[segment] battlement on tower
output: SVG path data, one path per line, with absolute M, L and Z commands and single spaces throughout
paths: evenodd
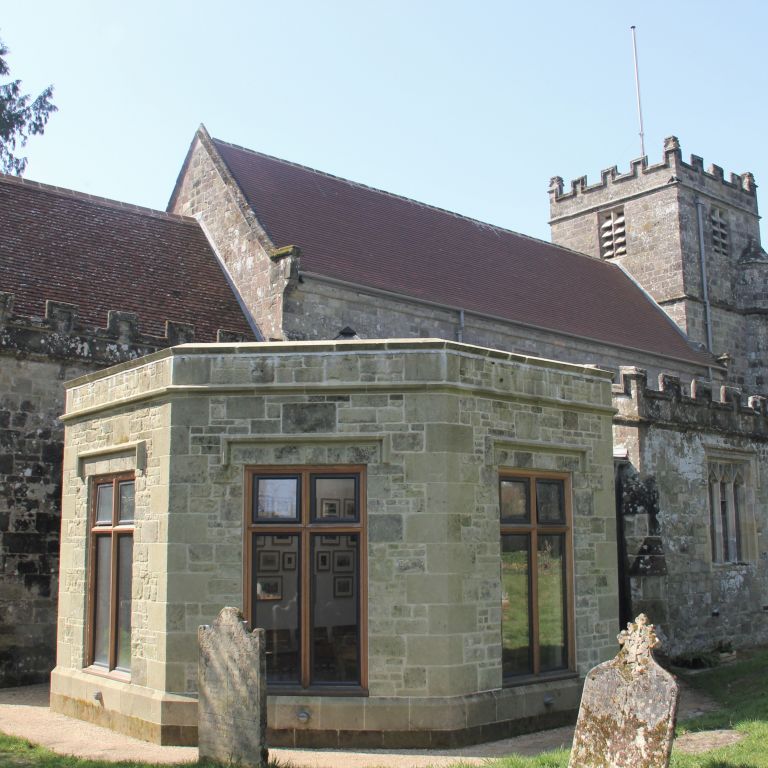
M 135 359 L 163 348 L 194 341 L 194 325 L 166 320 L 164 336 L 144 334 L 139 329 L 139 316 L 135 313 L 116 310 L 108 311 L 106 328 L 87 326 L 79 321 L 77 304 L 47 300 L 44 318 L 14 314 L 14 294 L 0 291 L 0 354 L 26 356 L 43 356 L 49 359 L 74 361 L 102 366 L 111 365 Z M 236 342 L 246 340 L 244 334 L 220 329 L 217 333 L 217 342 Z
M 568 208 L 580 209 L 602 204 L 613 199 L 618 200 L 639 192 L 644 192 L 671 184 L 678 183 L 749 208 L 757 210 L 755 178 L 751 172 L 731 173 L 727 179 L 722 167 L 712 164 L 705 170 L 703 158 L 691 154 L 689 163 L 683 160 L 679 140 L 673 135 L 664 140 L 663 162 L 649 165 L 647 156 L 632 161 L 628 172 L 620 173 L 616 165 L 602 171 L 600 181 L 589 185 L 587 175 L 572 180 L 569 190 L 565 190 L 563 178 L 559 176 L 551 177 L 549 189 L 551 209 L 553 220 Z

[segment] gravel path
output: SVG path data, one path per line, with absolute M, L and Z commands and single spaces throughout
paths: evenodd
M 48 708 L 48 685 L 38 685 L 20 688 L 0 689 L 0 731 L 41 744 L 58 753 L 104 760 L 139 760 L 149 762 L 174 764 L 196 761 L 197 748 L 160 746 L 129 737 L 98 726 L 53 712 Z M 298 768 L 421 768 L 452 765 L 459 761 L 469 764 L 482 765 L 489 759 L 514 753 L 531 755 L 564 746 L 571 746 L 573 727 L 564 727 L 498 741 L 452 750 L 377 750 L 353 752 L 275 748 L 270 750 L 270 755 L 282 764 Z M 739 739 L 739 735 L 732 731 L 687 734 L 675 743 L 683 751 L 701 752 Z M 715 703 L 682 683 L 679 718 L 683 719 L 715 708 Z

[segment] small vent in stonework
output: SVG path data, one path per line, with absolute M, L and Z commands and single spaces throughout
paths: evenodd
M 712 243 L 714 252 L 720 255 L 727 256 L 729 248 L 729 237 L 728 224 L 725 212 L 717 208 L 713 208 L 711 213 L 712 235 Z
M 600 255 L 606 259 L 626 255 L 626 240 L 625 219 L 623 207 L 611 211 L 600 213 L 599 219 Z

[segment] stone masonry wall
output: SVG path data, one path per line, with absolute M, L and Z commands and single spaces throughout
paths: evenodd
M 591 364 L 616 372 L 630 360 L 655 375 L 674 367 L 685 381 L 706 375 L 706 368 L 643 352 L 614 347 L 594 341 L 514 324 L 506 321 L 465 313 L 463 330 L 460 325 L 460 313 L 456 310 L 420 303 L 406 298 L 374 293 L 304 274 L 301 283 L 292 282 L 286 291 L 284 302 L 284 325 L 286 337 L 293 340 L 315 340 L 335 338 L 344 327 L 351 327 L 362 338 L 440 338 L 463 341 L 469 344 L 578 364 Z
M 194 216 L 200 221 L 217 253 L 223 261 L 247 309 L 259 329 L 264 340 L 282 340 L 282 301 L 283 291 L 298 259 L 298 249 L 286 248 L 287 243 L 273 244 L 259 223 L 215 148 L 205 129 L 201 126 L 196 135 L 169 205 L 169 211 L 187 216 Z
M 13 295 L 0 292 L 0 687 L 35 683 L 47 680 L 55 660 L 55 634 L 64 428 L 58 417 L 64 412 L 64 381 L 121 361 L 133 359 L 167 345 L 192 338 L 191 327 L 168 323 L 166 338 L 139 335 L 136 315 L 110 311 L 107 329 L 83 328 L 77 318 L 77 306 L 48 301 L 44 318 L 17 316 L 13 311 Z
M 668 639 L 664 649 L 671 654 L 712 649 L 719 642 L 748 646 L 768 642 L 768 491 L 762 470 L 768 457 L 768 411 L 765 398 L 753 397 L 746 406 L 739 391 L 724 386 L 719 399 L 713 401 L 710 387 L 695 381 L 689 397 L 675 377 L 663 377 L 658 390 L 648 388 L 646 372 L 625 368 L 620 385 L 616 386 L 614 401 L 619 410 L 614 429 L 614 440 L 625 449 L 637 475 L 636 488 L 644 486 L 646 492 L 636 493 L 634 508 L 624 505 L 633 611 L 644 611 L 658 619 Z M 741 520 L 741 562 L 725 563 L 712 561 L 709 503 L 708 466 L 711 461 L 733 462 L 742 468 L 746 482 L 745 508 Z M 647 512 L 657 505 L 657 531 Z
M 360 733 L 384 746 L 390 734 L 415 734 L 461 732 L 477 739 L 510 722 L 550 722 L 578 705 L 578 680 L 568 679 L 501 689 L 498 467 L 562 471 L 572 475 L 574 508 L 576 665 L 580 675 L 614 652 L 617 623 L 615 528 L 612 481 L 610 379 L 602 372 L 436 340 L 337 342 L 176 348 L 108 375 L 80 380 L 69 390 L 65 490 L 72 530 L 78 532 L 63 551 L 59 665 L 53 683 L 58 708 L 75 712 L 92 687 L 80 668 L 83 612 L 83 520 L 87 507 L 84 478 L 75 471 L 78 454 L 107 449 L 122 440 L 146 442 L 147 486 L 137 487 L 137 548 L 134 576 L 134 651 L 139 657 L 135 682 L 166 693 L 194 695 L 197 686 L 196 635 L 198 625 L 210 623 L 223 605 L 243 605 L 243 467 L 265 465 L 365 465 L 367 487 L 368 697 L 269 696 L 270 743 L 304 743 L 302 731 L 320 731 L 325 744 L 340 744 L 344 733 Z M 168 476 L 151 475 L 166 455 Z M 299 708 L 311 712 L 306 726 L 295 718 Z M 151 403 L 142 402 L 148 388 L 154 392 Z M 549 692 L 555 703 L 548 709 L 543 700 Z M 144 558 L 145 518 L 150 524 Z
M 64 407 L 63 380 L 88 372 L 88 367 L 74 363 L 33 360 L 0 355 L 0 687 L 38 683 L 46 679 L 54 663 L 63 428 L 57 420 Z
M 683 262 L 680 239 L 679 191 L 676 185 L 667 185 L 668 176 L 657 174 L 641 175 L 628 191 L 627 184 L 616 187 L 611 185 L 588 194 L 586 198 L 577 198 L 582 209 L 572 218 L 561 209 L 569 209 L 568 202 L 554 196 L 552 204 L 551 237 L 554 242 L 600 259 L 598 213 L 621 204 L 624 208 L 626 227 L 627 254 L 612 259 L 622 266 L 646 289 L 657 302 L 663 303 L 684 296 Z M 666 258 L 648 259 L 650 253 L 663 253 Z

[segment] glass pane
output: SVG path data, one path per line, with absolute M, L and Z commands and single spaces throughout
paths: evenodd
M 735 561 L 742 561 L 741 532 L 741 513 L 742 503 L 743 485 L 740 481 L 734 484 L 734 505 L 733 509 L 734 513 Z
M 131 621 L 132 577 L 132 555 L 133 537 L 129 535 L 121 535 L 118 541 L 117 600 L 116 667 L 124 671 L 131 671 Z
M 298 520 L 299 500 L 299 477 L 291 477 L 271 478 L 267 477 L 254 477 L 254 519 L 263 520 Z
M 110 592 L 111 562 L 111 537 L 107 535 L 96 536 L 95 563 L 95 593 L 93 597 L 94 614 L 93 619 L 93 664 L 109 667 Z
M 565 612 L 566 579 L 564 548 L 565 538 L 563 534 L 549 535 L 540 534 L 538 538 L 537 570 L 539 629 L 540 669 L 543 672 L 567 667 L 566 617 Z
M 530 522 L 529 488 L 529 481 L 525 479 L 514 480 L 510 479 L 505 479 L 500 481 L 500 503 L 502 520 L 507 521 Z
M 729 559 L 728 545 L 729 533 L 730 534 L 727 516 L 727 507 L 726 486 L 726 482 L 720 482 L 720 498 L 719 502 L 720 508 L 722 539 L 722 560 L 726 563 Z
M 564 494 L 564 484 L 562 480 L 536 480 L 537 518 L 539 524 L 565 524 Z
M 113 486 L 110 482 L 109 484 L 101 484 L 97 486 L 96 523 L 98 526 L 103 524 L 112 525 L 113 490 Z
M 313 573 L 311 603 L 312 621 L 311 683 L 359 683 L 359 593 L 358 558 L 359 536 L 354 535 L 329 536 L 313 535 L 311 551 Z
M 709 487 L 710 491 L 710 524 L 711 546 L 711 556 L 712 562 L 718 562 L 717 537 L 717 525 L 716 527 L 717 511 L 719 506 L 718 495 L 718 483 L 715 481 L 710 483 Z
M 530 568 L 529 535 L 503 535 L 501 539 L 502 639 L 502 669 L 504 678 L 532 672 L 530 625 Z
M 134 481 L 118 483 L 119 491 L 119 504 L 118 519 L 120 523 L 129 523 L 134 521 Z
M 345 521 L 353 521 L 358 519 L 357 502 L 357 478 L 353 477 L 314 477 L 313 482 L 314 486 L 313 493 L 314 505 L 313 520 L 332 522 Z
M 257 535 L 253 535 L 253 556 L 252 613 L 254 626 L 266 629 L 266 659 L 268 683 L 300 683 L 300 633 L 299 628 L 300 606 L 300 580 L 299 535 Z

